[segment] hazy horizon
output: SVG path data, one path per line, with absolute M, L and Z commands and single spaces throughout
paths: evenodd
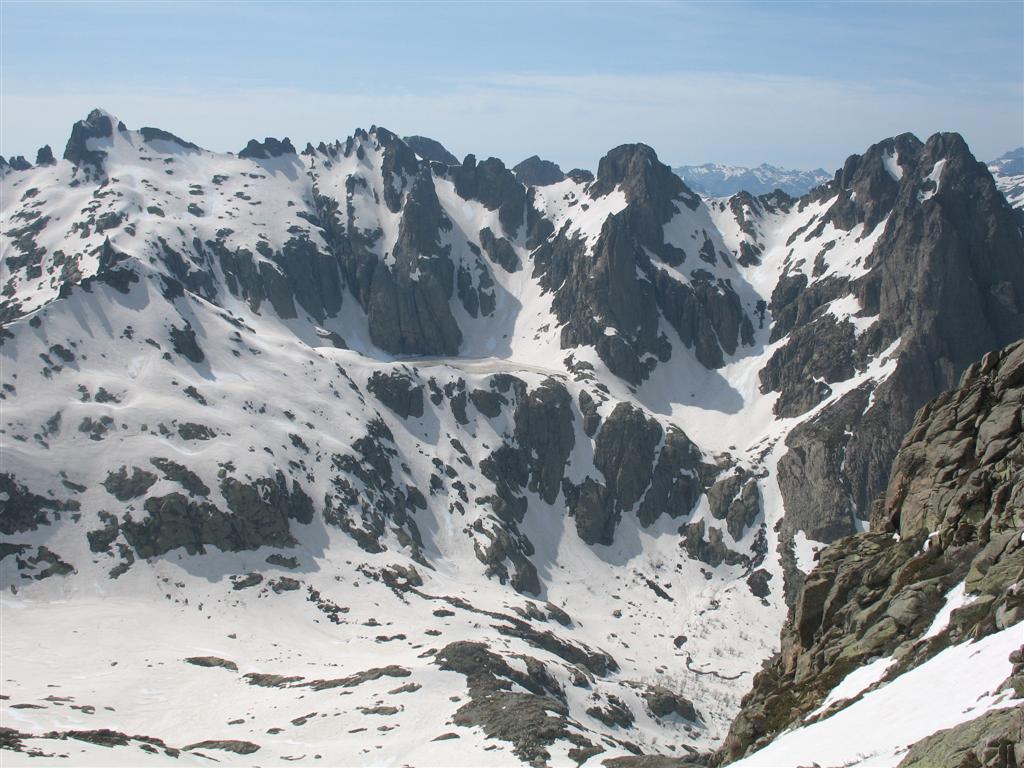
M 642 140 L 672 166 L 716 163 L 834 171 L 846 157 L 887 136 L 909 131 L 923 139 L 937 131 L 959 131 L 980 159 L 989 160 L 1024 143 L 1024 5 L 1017 3 L 782 3 L 490 4 L 157 3 L 138 4 L 5 1 L 1 5 L 0 154 L 33 156 L 44 143 L 60 155 L 72 124 L 97 106 L 116 114 L 133 129 L 146 125 L 167 129 L 210 150 L 238 152 L 250 138 L 289 136 L 296 146 L 345 138 L 356 128 L 379 124 L 401 135 L 418 134 L 438 139 L 456 155 L 498 156 L 511 165 L 534 153 L 568 167 L 593 168 L 608 148 Z

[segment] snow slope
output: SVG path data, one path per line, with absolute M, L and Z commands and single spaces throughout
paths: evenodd
M 784 733 L 767 747 L 731 765 L 735 768 L 767 768 L 771 766 L 816 764 L 884 768 L 894 768 L 914 743 L 933 733 L 974 719 L 994 709 L 1021 706 L 1010 690 L 1000 690 L 1013 666 L 1008 660 L 1010 653 L 1020 647 L 1024 625 L 1018 624 L 977 641 L 950 647 L 920 666 L 874 688 L 861 696 L 852 704 L 830 716 Z M 838 690 L 847 685 L 845 679 L 833 694 L 846 699 L 853 691 Z

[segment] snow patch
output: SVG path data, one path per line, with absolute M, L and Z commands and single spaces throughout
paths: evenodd
M 1024 624 L 1020 623 L 973 643 L 966 643 L 948 648 L 920 666 L 907 672 L 881 687 L 866 694 L 857 702 L 829 717 L 783 734 L 767 747 L 733 764 L 731 768 L 762 768 L 816 764 L 845 766 L 849 768 L 895 768 L 912 744 L 936 732 L 974 719 L 989 711 L 1019 705 L 1010 691 L 999 691 L 999 687 L 1013 670 L 1008 655 L 1020 646 Z

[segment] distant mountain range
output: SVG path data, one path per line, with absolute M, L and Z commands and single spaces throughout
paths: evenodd
M 997 186 L 1014 208 L 1021 208 L 1024 204 L 1024 146 L 1009 151 L 990 163 L 988 167 L 994 178 Z
M 673 167 L 673 172 L 680 176 L 692 190 L 706 197 L 729 197 L 740 192 L 747 192 L 756 196 L 770 193 L 779 189 L 794 197 L 798 197 L 831 180 L 833 176 L 821 168 L 806 171 L 783 168 L 764 163 L 754 168 L 717 163 L 707 163 L 702 165 L 685 165 Z M 1014 208 L 1024 207 L 1024 147 L 1018 147 L 1007 152 L 989 163 L 988 167 L 1000 189 Z
M 705 196 L 716 197 L 727 197 L 742 191 L 757 195 L 767 194 L 779 189 L 794 197 L 799 197 L 832 178 L 831 174 L 820 168 L 807 171 L 782 168 L 765 163 L 753 168 L 714 163 L 708 163 L 700 166 L 679 166 L 672 168 L 693 190 Z

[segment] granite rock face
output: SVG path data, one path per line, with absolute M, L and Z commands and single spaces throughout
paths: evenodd
M 441 243 L 441 235 L 452 227 L 438 201 L 428 163 L 419 161 L 411 149 L 397 137 L 383 129 L 375 129 L 372 136 L 380 145 L 382 156 L 381 166 L 385 190 L 384 200 L 390 210 L 400 216 L 396 241 L 387 263 L 373 248 L 373 244 L 354 225 L 354 210 L 350 207 L 346 214 L 347 224 L 338 223 L 339 213 L 332 209 L 328 200 L 322 200 L 322 218 L 326 221 L 332 247 L 338 257 L 347 285 L 366 312 L 372 341 L 386 351 L 398 354 L 457 354 L 463 335 L 452 313 L 450 301 L 454 291 L 455 269 L 449 256 L 450 247 Z
M 658 363 L 670 359 L 673 345 L 660 326 L 664 319 L 706 368 L 721 367 L 725 355 L 735 353 L 741 344 L 753 344 L 753 327 L 732 285 L 701 269 L 692 270 L 686 283 L 663 269 L 660 264 L 676 267 L 684 262 L 687 254 L 679 247 L 666 242 L 664 227 L 682 208 L 695 210 L 701 202 L 684 183 L 659 161 L 651 147 L 639 144 L 618 146 L 601 160 L 597 176 L 587 191 L 596 199 L 618 190 L 626 197 L 626 208 L 606 218 L 592 251 L 581 238 L 571 236 L 566 228 L 544 243 L 534 254 L 534 272 L 545 289 L 554 292 L 553 309 L 562 325 L 561 340 L 563 348 L 591 345 L 613 373 L 634 384 L 644 381 Z M 717 259 L 713 244 L 707 258 Z
M 497 211 L 505 234 L 514 240 L 526 220 L 526 189 L 510 170 L 497 158 L 490 158 L 478 163 L 475 156 L 470 154 L 463 160 L 462 164 L 452 169 L 451 176 L 458 194 L 466 200 L 477 200 L 484 204 L 487 209 Z
M 48 145 L 45 145 L 38 150 L 35 165 L 38 166 L 48 166 L 56 164 L 56 160 L 53 154 L 52 148 Z
M 899 764 L 898 768 L 927 768 L 931 766 L 946 766 L 950 768 L 1011 768 L 1024 764 L 1024 707 L 1011 707 L 993 711 L 955 727 L 940 731 L 916 743 Z
M 800 443 L 785 460 L 791 466 L 804 465 L 799 479 L 792 474 L 783 491 L 787 509 L 810 505 L 807 513 L 819 519 L 841 514 L 847 522 L 815 529 L 825 542 L 852 531 L 855 518 L 867 520 L 872 500 L 883 491 L 893 457 L 918 408 L 940 392 L 954 385 L 968 364 L 1024 335 L 1024 243 L 1013 213 L 982 163 L 976 162 L 959 134 L 935 134 L 925 144 L 908 134 L 874 145 L 863 155 L 852 155 L 833 181 L 808 197 L 839 195 L 816 225 L 820 230 L 828 223 L 844 231 L 862 226 L 864 234 L 883 228 L 865 264 L 866 273 L 856 279 L 832 274 L 809 284 L 804 274 L 785 274 L 773 293 L 770 308 L 777 320 L 771 339 L 789 338 L 761 372 L 762 391 L 780 391 L 775 410 L 781 418 L 800 416 L 831 395 L 834 385 L 849 378 L 872 357 L 899 341 L 892 353 L 897 369 L 872 392 L 862 411 L 855 414 L 844 397 L 816 417 L 816 422 L 842 424 L 843 434 L 825 429 L 813 450 L 805 435 L 792 434 L 786 444 Z M 825 308 L 831 301 L 853 295 L 861 306 L 860 316 L 876 320 L 858 336 L 849 321 L 838 322 Z M 837 512 L 836 495 L 840 489 L 850 500 Z M 822 457 L 815 468 L 807 464 L 808 451 Z
M 407 136 L 402 139 L 415 153 L 425 160 L 434 162 L 438 162 L 448 166 L 454 166 L 459 164 L 457 157 L 450 152 L 439 142 L 431 138 L 420 136 Z
M 920 410 L 894 461 L 887 490 L 875 505 L 872 532 L 846 537 L 819 553 L 817 566 L 807 577 L 783 630 L 781 652 L 757 675 L 718 757 L 728 762 L 765 744 L 821 704 L 828 692 L 853 670 L 873 659 L 891 655 L 896 661 L 887 679 L 920 665 L 944 649 L 1024 622 L 1024 597 L 1017 586 L 1024 576 L 1024 445 L 1020 413 L 1024 410 L 1024 340 L 984 357 L 965 371 L 957 387 L 944 393 Z M 958 754 L 970 724 L 930 739 L 907 757 L 907 765 L 961 763 L 921 763 L 925 755 Z M 947 627 L 931 637 L 923 637 L 952 587 L 961 583 L 974 601 L 952 613 Z M 1024 666 L 1019 665 L 1008 683 L 1018 697 L 1024 693 Z M 964 765 L 1013 765 L 1009 763 L 968 762 Z
M 179 492 L 159 496 L 149 495 L 142 505 L 147 515 L 137 518 L 128 512 L 118 527 L 125 540 L 140 558 L 160 556 L 180 547 L 190 554 L 204 553 L 206 546 L 215 546 L 223 552 L 256 549 L 262 546 L 291 547 L 295 541 L 290 531 L 289 520 L 305 523 L 311 522 L 313 513 L 312 500 L 296 482 L 290 489 L 283 473 L 278 473 L 276 477 L 244 482 L 232 477 L 224 478 L 220 486 L 228 508 L 226 512 L 209 501 L 193 499 Z
M 64 151 L 63 158 L 86 172 L 103 175 L 103 161 L 106 156 L 106 151 L 88 148 L 90 140 L 102 140 L 112 138 L 115 130 L 122 132 L 127 130 L 121 121 L 115 126 L 111 116 L 95 108 L 84 120 L 77 121 L 72 128 L 72 132 Z
M 397 371 L 393 372 L 389 375 L 381 371 L 376 371 L 369 380 L 367 386 L 370 392 L 389 408 L 403 419 L 423 417 L 424 412 L 423 385 L 416 383 L 410 376 Z
M 542 159 L 536 154 L 515 165 L 512 170 L 518 180 L 526 186 L 545 186 L 558 183 L 567 178 L 556 163 Z
M 574 517 L 578 534 L 587 543 L 609 544 L 613 542 L 615 529 L 625 512 L 635 509 L 640 525 L 648 527 L 663 514 L 676 518 L 688 516 L 699 499 L 707 490 L 717 473 L 717 468 L 705 462 L 702 453 L 681 430 L 673 426 L 666 432 L 658 421 L 629 403 L 619 403 L 602 423 L 594 444 L 594 466 L 601 475 L 603 482 L 588 475 L 580 485 L 565 481 L 563 486 L 569 511 Z

